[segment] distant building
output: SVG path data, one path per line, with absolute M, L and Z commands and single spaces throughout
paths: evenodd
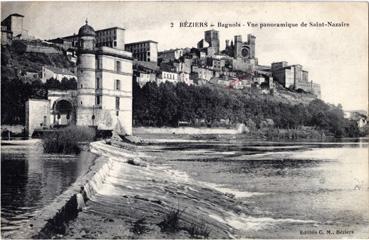
M 271 67 L 273 78 L 281 84 L 286 88 L 297 90 L 302 90 L 306 92 L 312 93 L 318 97 L 321 95 L 320 89 L 320 85 L 308 80 L 308 72 L 302 69 L 302 66 L 298 64 L 296 65 L 288 65 L 288 63 L 284 61 L 285 62 L 280 62 L 272 63 L 272 67 Z
M 48 79 L 53 78 L 60 81 L 64 78 L 70 79 L 75 78 L 73 79 L 77 79 L 76 75 L 69 70 L 64 68 L 60 68 L 51 66 L 42 66 L 41 74 L 41 78 L 42 82 L 46 82 Z
M 175 49 L 173 49 L 162 51 L 158 53 L 158 60 L 164 62 L 168 62 L 172 61 L 177 60 L 181 57 L 183 56 L 184 50 L 179 48 Z
M 142 88 L 146 83 L 151 82 L 156 82 L 156 74 L 154 73 L 146 73 L 140 72 L 139 72 L 137 77 L 136 75 L 136 80 L 140 87 Z
M 125 45 L 125 50 L 132 53 L 132 55 L 135 60 L 149 62 L 157 62 L 158 60 L 158 43 L 154 41 L 150 40 L 146 41 L 144 41 L 129 43 Z
M 125 29 L 120 27 L 110 27 L 112 28 L 108 28 L 95 31 L 96 35 L 95 39 L 95 43 L 96 47 L 103 47 L 103 46 L 124 50 L 125 48 Z M 75 34 L 64 37 L 62 37 L 48 40 L 48 42 L 53 42 L 51 43 L 59 44 L 64 46 L 64 48 L 78 48 L 79 38 L 78 34 Z
M 160 75 L 160 78 L 158 80 L 159 85 L 161 83 L 170 82 L 174 84 L 178 83 L 179 81 L 179 74 L 176 72 L 162 71 Z
M 32 38 L 28 35 L 28 31 L 23 28 L 23 22 L 24 16 L 20 14 L 16 13 L 12 13 L 14 14 L 11 14 L 7 17 L 1 22 L 1 44 L 3 45 L 8 44 L 14 39 L 28 39 Z
M 199 51 L 206 52 L 207 57 L 208 56 L 212 56 L 218 54 L 219 54 L 219 46 L 220 48 L 219 39 L 219 32 L 215 30 L 209 30 L 204 32 L 204 39 L 200 40 L 197 45 L 197 48 L 201 50 Z
M 197 74 L 198 79 L 200 79 L 208 81 L 214 77 L 214 72 L 212 70 L 205 68 L 196 66 L 192 66 L 192 72 Z

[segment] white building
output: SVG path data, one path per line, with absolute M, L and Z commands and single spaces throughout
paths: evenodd
M 170 82 L 174 84 L 178 83 L 179 79 L 179 74 L 176 72 L 162 71 L 159 79 L 158 80 L 159 85 L 161 83 Z
M 41 78 L 42 82 L 46 82 L 48 79 L 53 78 L 60 81 L 64 78 L 70 79 L 74 78 L 75 79 L 77 78 L 76 75 L 67 69 L 54 67 L 52 66 L 42 66 L 41 74 Z

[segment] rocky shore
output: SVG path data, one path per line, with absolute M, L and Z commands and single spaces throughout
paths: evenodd
M 170 171 L 155 163 L 155 157 L 141 153 L 143 146 L 137 146 L 132 144 L 112 141 L 110 145 L 102 142 L 92 145 L 92 151 L 107 157 L 111 160 L 110 170 L 102 183 L 91 196 L 84 209 L 79 213 L 77 218 L 69 223 L 65 234 L 54 236 L 60 238 L 107 238 L 111 239 L 124 238 L 149 238 L 153 239 L 164 238 L 230 238 L 237 237 L 238 232 L 228 221 L 235 218 L 242 212 L 247 212 L 247 207 L 238 201 L 231 195 L 227 195 L 207 187 L 175 171 Z

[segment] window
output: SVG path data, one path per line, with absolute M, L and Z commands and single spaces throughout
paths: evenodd
M 116 110 L 119 110 L 120 108 L 120 98 L 118 97 L 116 97 L 116 99 L 115 103 L 116 101 L 115 105 L 117 106 L 115 106 Z
M 116 41 L 114 41 L 114 47 L 118 46 L 117 45 Z
M 120 80 L 115 80 L 115 90 L 121 90 L 120 85 Z
M 83 84 L 81 84 L 81 88 L 83 88 Z
M 116 61 L 115 68 L 116 72 L 121 72 L 121 65 L 120 61 Z
M 99 89 L 100 87 L 100 80 L 98 77 L 96 80 L 96 89 Z
M 100 97 L 101 96 L 96 96 L 96 105 L 100 105 L 101 100 Z

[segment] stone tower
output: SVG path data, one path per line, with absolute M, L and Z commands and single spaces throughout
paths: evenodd
M 92 126 L 94 125 L 95 113 L 95 108 L 96 70 L 95 42 L 96 33 L 92 27 L 88 25 L 87 19 L 86 24 L 81 27 L 78 34 L 79 36 L 78 50 L 77 55 L 78 55 L 77 68 L 77 79 L 78 77 L 77 86 L 77 125 Z
M 238 35 L 234 36 L 234 58 L 238 58 L 241 57 L 242 40 L 242 36 L 241 35 Z
M 209 31 L 205 31 L 205 40 L 208 44 L 209 42 L 209 47 L 208 51 L 210 51 L 209 55 L 219 54 L 219 32 L 215 30 L 207 30 Z

